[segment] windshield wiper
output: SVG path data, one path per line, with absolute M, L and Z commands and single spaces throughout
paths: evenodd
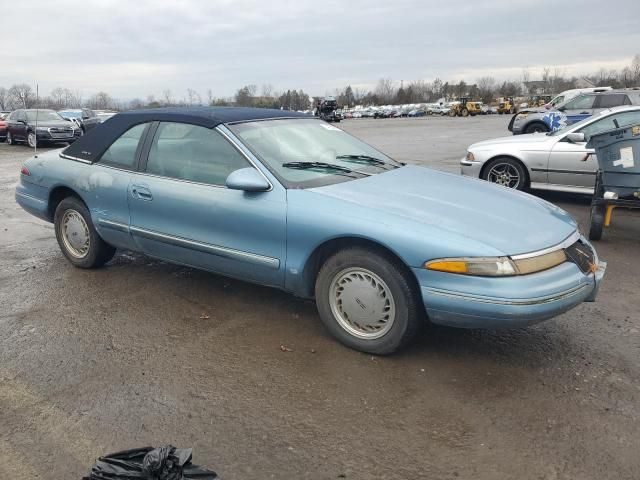
M 355 178 L 359 178 L 350 174 L 358 174 L 364 176 L 371 176 L 370 173 L 354 170 L 339 165 L 323 162 L 298 161 L 294 162 L 287 162 L 282 164 L 282 167 L 296 169 L 316 169 L 331 170 L 340 174 Z
M 347 155 L 340 155 L 336 156 L 336 159 L 344 160 L 349 161 L 356 163 L 362 163 L 377 166 L 389 166 L 393 168 L 399 168 L 400 165 L 395 165 L 391 163 L 381 159 L 374 157 L 366 155 L 354 154 L 349 154 Z

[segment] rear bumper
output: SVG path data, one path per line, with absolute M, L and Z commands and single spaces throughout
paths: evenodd
M 51 221 L 48 214 L 48 203 L 44 200 L 35 196 L 28 192 L 22 184 L 20 184 L 16 187 L 15 198 L 16 202 L 27 212 L 37 217 L 46 221 Z
M 571 309 L 585 301 L 594 301 L 598 293 L 606 268 L 606 262 L 599 262 L 597 271 L 593 274 L 585 275 L 573 264 L 567 263 L 544 272 L 518 277 L 500 278 L 472 278 L 467 292 L 462 292 L 459 284 L 457 289 L 451 281 L 436 287 L 432 281 L 427 287 L 424 281 L 419 280 L 422 297 L 428 317 L 432 323 L 449 326 L 465 328 L 518 328 L 534 324 L 554 317 Z M 430 271 L 426 276 L 436 277 L 445 275 L 459 278 L 465 276 L 440 273 L 432 276 Z M 468 277 L 459 282 L 464 284 Z

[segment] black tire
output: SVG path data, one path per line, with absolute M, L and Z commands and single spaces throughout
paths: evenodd
M 535 122 L 530 124 L 526 127 L 525 132 L 526 134 L 530 134 L 540 132 L 548 132 L 549 130 L 547 126 L 543 123 L 539 122 Z
M 6 140 L 5 140 L 8 145 L 15 145 L 15 141 L 12 137 L 11 133 L 8 131 L 7 130 L 7 135 Z
M 35 132 L 28 132 L 27 135 L 27 145 L 31 148 L 36 148 L 39 143 Z
M 604 205 L 592 205 L 590 215 L 590 220 L 589 239 L 596 241 L 601 239 L 603 234 L 604 226 L 604 221 L 606 209 Z
M 321 268 L 316 279 L 315 290 L 316 304 L 322 321 L 331 334 L 344 345 L 363 352 L 379 355 L 385 355 L 393 353 L 407 345 L 415 338 L 424 321 L 424 312 L 414 279 L 393 259 L 383 253 L 359 247 L 343 249 L 330 257 Z M 341 325 L 331 307 L 332 283 L 344 274 L 345 270 L 352 268 L 364 269 L 378 276 L 387 286 L 395 307 L 393 321 L 388 331 L 378 338 L 372 339 L 359 338 Z M 355 296 L 355 301 L 366 311 L 366 306 Z
M 62 200 L 57 206 L 54 217 L 54 223 L 56 236 L 60 249 L 67 259 L 75 266 L 81 268 L 96 268 L 103 265 L 113 258 L 116 249 L 104 241 L 98 234 L 93 225 L 89 211 L 83 202 L 76 197 L 70 196 Z M 74 211 L 80 214 L 86 225 L 89 233 L 89 247 L 87 253 L 81 258 L 76 257 L 65 244 L 62 232 L 62 220 L 65 214 L 70 211 Z
M 494 167 L 500 164 L 504 164 L 509 165 L 517 170 L 519 177 L 519 181 L 517 186 L 509 186 L 512 188 L 522 191 L 528 189 L 529 179 L 526 168 L 517 160 L 507 157 L 500 157 L 489 161 L 483 169 L 481 175 L 481 179 L 498 184 L 500 183 L 490 178 L 490 173 Z

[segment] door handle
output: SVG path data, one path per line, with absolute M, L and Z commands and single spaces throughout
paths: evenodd
M 147 187 L 138 185 L 133 185 L 132 188 L 132 195 L 136 198 L 143 200 L 150 201 L 153 199 L 152 193 L 151 192 Z

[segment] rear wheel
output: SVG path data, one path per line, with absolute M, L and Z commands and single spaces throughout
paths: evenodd
M 500 185 L 518 190 L 524 190 L 527 186 L 527 173 L 524 166 L 517 160 L 510 158 L 498 158 L 489 162 L 483 171 L 482 176 L 483 179 Z
M 414 339 L 423 321 L 422 308 L 418 301 L 419 295 L 408 273 L 392 259 L 385 255 L 367 249 L 354 247 L 340 251 L 329 258 L 321 268 L 316 280 L 315 291 L 316 301 L 321 320 L 333 336 L 348 347 L 368 353 L 381 355 L 390 354 L 405 346 Z
M 460 113 L 460 114 L 462 117 L 466 117 L 469 116 L 469 110 L 467 108 L 463 108 Z
M 54 217 L 55 232 L 58 243 L 63 253 L 74 266 L 81 268 L 93 268 L 100 267 L 114 256 L 116 249 L 102 240 L 93 225 L 89 211 L 82 201 L 75 197 L 67 197 L 60 202 L 56 209 Z
M 606 209 L 604 205 L 592 205 L 590 215 L 590 220 L 589 239 L 597 241 L 601 239 L 603 234 L 605 213 Z

